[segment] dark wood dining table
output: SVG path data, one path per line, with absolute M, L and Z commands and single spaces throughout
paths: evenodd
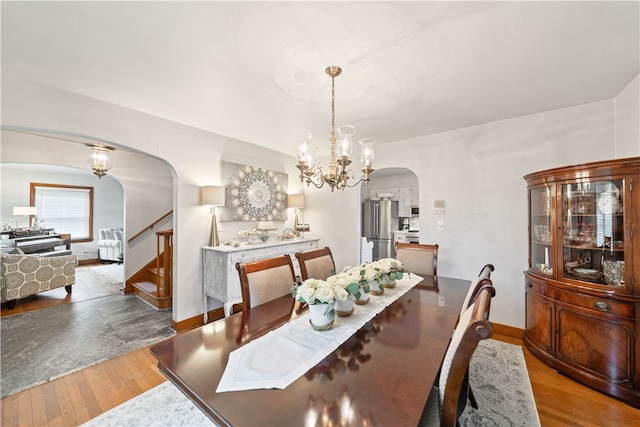
M 304 313 L 307 308 L 289 295 L 179 335 L 150 347 L 150 351 L 157 358 L 159 370 L 218 425 L 247 426 L 307 426 L 332 425 L 416 426 L 435 380 L 471 281 L 452 278 L 426 276 L 422 281 L 368 322 L 337 349 L 285 389 L 263 389 L 216 393 L 216 389 L 224 371 L 230 353 L 242 345 Z M 356 306 L 356 310 L 366 310 L 368 305 Z

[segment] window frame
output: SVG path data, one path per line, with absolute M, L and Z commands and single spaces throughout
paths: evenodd
M 61 184 L 41 183 L 30 182 L 30 206 L 35 206 L 35 197 L 36 187 L 45 187 L 65 189 L 73 189 L 88 190 L 89 196 L 89 236 L 85 238 L 78 238 L 74 239 L 71 235 L 71 242 L 76 243 L 91 242 L 94 240 L 93 235 L 93 224 L 94 202 L 94 187 L 90 186 L 82 186 Z

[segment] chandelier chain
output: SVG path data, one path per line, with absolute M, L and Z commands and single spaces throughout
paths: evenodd
M 335 177 L 336 175 L 336 153 L 335 155 L 336 147 L 335 124 L 335 77 L 332 73 L 331 77 L 332 81 L 331 113 L 331 122 L 330 145 L 330 149 L 331 151 L 329 168 L 328 175 Z

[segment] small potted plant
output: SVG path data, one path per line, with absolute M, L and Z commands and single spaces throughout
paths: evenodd
M 332 327 L 335 314 L 334 306 L 336 302 L 344 301 L 348 298 L 348 294 L 345 289 L 331 282 L 311 278 L 306 280 L 300 285 L 294 285 L 293 297 L 299 301 L 306 302 L 309 306 L 311 326 L 316 330 L 327 330 Z
M 383 283 L 385 288 L 393 288 L 397 285 L 396 281 L 402 279 L 404 272 L 406 272 L 401 262 L 393 258 L 384 258 L 377 261 L 378 267 L 382 273 L 380 278 Z

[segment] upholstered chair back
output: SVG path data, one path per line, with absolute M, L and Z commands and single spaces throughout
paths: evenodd
M 236 264 L 236 268 L 239 273 L 243 303 L 243 310 L 265 303 L 285 295 L 292 293 L 295 280 L 293 265 L 291 259 L 288 255 L 285 255 L 271 258 L 249 262 Z

